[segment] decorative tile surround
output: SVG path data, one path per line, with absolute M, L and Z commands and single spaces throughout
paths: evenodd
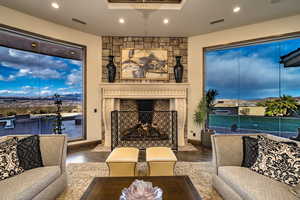
M 102 39 L 102 82 L 107 82 L 107 71 L 106 66 L 108 63 L 108 56 L 112 53 L 112 49 L 115 57 L 115 62 L 117 69 L 116 82 L 132 82 L 132 80 L 120 80 L 121 51 L 122 48 L 150 49 L 164 49 L 168 50 L 168 64 L 169 68 L 170 80 L 161 81 L 153 80 L 147 82 L 175 82 L 173 70 L 173 66 L 175 65 L 175 56 L 182 56 L 182 63 L 184 67 L 184 73 L 183 82 L 187 82 L 188 73 L 187 68 L 188 45 L 186 37 L 131 37 L 103 36 Z M 134 82 L 142 82 L 140 79 Z

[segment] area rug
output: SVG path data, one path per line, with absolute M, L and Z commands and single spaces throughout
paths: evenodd
M 104 144 L 100 144 L 98 145 L 93 149 L 90 151 L 95 152 L 111 152 L 111 148 L 103 145 Z M 198 149 L 193 145 L 189 143 L 188 144 L 184 146 L 180 146 L 178 147 L 178 151 L 198 151 Z
M 79 200 L 82 195 L 89 185 L 94 177 L 103 177 L 108 176 L 108 169 L 105 163 L 74 163 L 67 165 L 68 185 L 64 193 L 59 196 L 56 200 Z M 199 193 L 203 200 L 223 200 L 218 194 L 212 187 L 212 181 L 211 179 L 213 170 L 212 167 L 211 162 L 179 162 L 176 164 L 175 173 L 177 175 L 188 175 L 192 181 L 195 187 Z M 142 162 L 143 163 L 138 163 L 138 169 L 139 175 L 144 175 L 146 171 L 147 167 L 146 163 Z

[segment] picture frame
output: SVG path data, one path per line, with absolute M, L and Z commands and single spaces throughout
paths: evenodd
M 163 49 L 143 49 L 127 48 L 121 50 L 121 74 L 120 78 L 123 80 L 169 80 L 168 52 L 167 50 Z

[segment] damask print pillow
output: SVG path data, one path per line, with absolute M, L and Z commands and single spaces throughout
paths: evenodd
M 282 182 L 291 186 L 296 186 L 300 181 L 300 148 L 297 146 L 275 141 L 267 138 L 263 136 L 258 136 L 258 156 L 256 161 L 251 168 L 251 170 L 263 175 L 267 176 L 276 180 Z
M 37 135 L 33 135 L 22 139 L 18 141 L 17 149 L 17 153 L 20 163 L 20 167 L 21 167 L 25 170 L 29 170 L 34 168 L 43 167 L 43 163 L 40 148 L 40 143 L 39 136 Z
M 17 154 L 17 146 L 18 140 L 17 138 L 13 138 L 0 143 L 0 180 L 4 180 L 5 179 L 19 174 L 23 172 L 24 170 L 19 165 L 19 160 Z
M 255 163 L 258 156 L 258 139 L 256 138 L 251 137 L 247 136 L 244 136 L 242 137 L 243 141 L 243 156 L 242 167 L 246 167 L 248 168 L 252 166 Z
M 243 136 L 242 138 L 243 142 L 243 156 L 242 167 L 245 167 L 249 168 L 255 163 L 258 156 L 258 138 L 251 137 L 247 136 Z M 283 143 L 294 146 L 296 146 L 298 145 L 294 142 L 286 142 L 284 141 Z

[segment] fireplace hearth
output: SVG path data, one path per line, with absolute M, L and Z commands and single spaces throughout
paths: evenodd
M 177 111 L 113 111 L 111 117 L 112 121 L 111 122 L 112 129 L 111 133 L 112 143 L 112 149 L 119 147 L 136 147 L 140 149 L 144 149 L 148 147 L 159 146 L 165 146 L 177 150 Z

